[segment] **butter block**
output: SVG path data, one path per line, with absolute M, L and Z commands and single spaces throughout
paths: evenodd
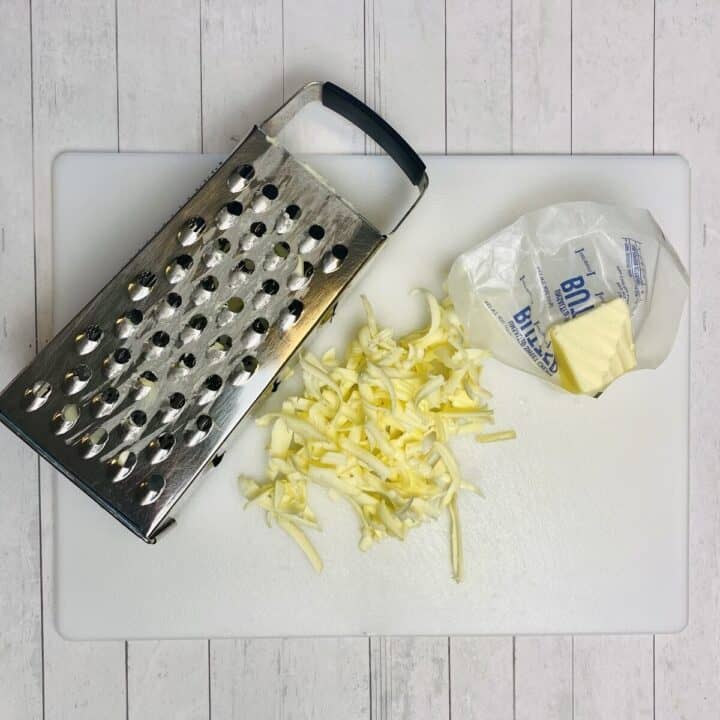
M 568 321 L 551 326 L 549 334 L 557 364 L 560 384 L 564 389 L 577 394 L 595 395 L 605 389 L 613 380 L 637 366 L 629 308 L 625 300 L 618 298 L 598 306 Z

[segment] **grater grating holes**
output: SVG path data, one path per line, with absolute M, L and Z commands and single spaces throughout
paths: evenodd
M 148 479 L 141 482 L 136 489 L 134 495 L 137 502 L 144 507 L 155 503 L 166 487 L 165 479 L 160 474 L 153 474 Z
M 256 371 L 259 364 L 256 358 L 251 355 L 245 355 L 242 359 L 231 375 L 231 385 L 239 386 L 247 382 Z
M 294 226 L 296 220 L 300 217 L 301 213 L 299 206 L 295 204 L 292 204 L 287 206 L 276 222 L 275 228 L 275 232 L 280 235 L 290 232 Z
M 269 329 L 269 324 L 267 320 L 261 317 L 254 320 L 250 326 L 246 330 L 243 334 L 242 339 L 243 346 L 248 349 L 255 348 L 260 344 L 267 333 Z
M 290 245 L 284 241 L 280 241 L 275 243 L 271 252 L 266 257 L 264 265 L 265 270 L 271 271 L 278 267 L 289 255 L 291 251 Z
M 256 237 L 260 238 L 265 234 L 267 230 L 267 226 L 262 221 L 258 221 L 251 224 L 250 228 L 250 232 Z
M 137 457 L 134 452 L 127 450 L 123 450 L 110 460 L 109 467 L 111 478 L 113 482 L 118 482 L 126 478 L 135 468 L 137 461 Z
M 185 404 L 185 396 L 178 392 L 175 392 L 170 396 L 169 401 L 170 406 L 174 409 L 179 410 L 183 408 Z
M 246 230 L 230 229 L 237 235 L 217 238 L 201 251 L 203 261 L 207 267 L 217 267 L 229 259 L 232 238 L 247 232 L 257 239 L 267 235 L 268 226 L 259 220 L 244 226 Z M 256 318 L 246 330 L 243 340 L 249 340 L 244 347 L 256 347 L 268 333 L 276 311 L 270 310 L 272 316 Z M 311 262 L 298 260 L 296 268 L 287 278 L 286 285 L 292 293 L 307 286 L 315 271 Z M 232 295 L 220 305 L 216 318 L 218 325 L 228 323 L 244 310 L 246 299 Z M 303 305 L 299 300 L 280 308 L 276 323 L 283 329 L 289 328 L 302 315 Z M 165 270 L 170 283 L 170 267 L 181 271 L 173 284 L 178 284 L 189 278 L 189 270 L 195 265 L 192 256 L 183 253 L 177 256 Z M 231 376 L 234 385 L 239 385 L 253 374 L 257 367 L 257 359 L 246 354 Z M 280 285 L 276 279 L 265 277 L 255 295 L 253 304 L 259 309 L 264 306 L 260 300 L 260 295 L 271 299 L 280 292 Z M 280 241 L 272 244 L 265 256 L 278 266 L 290 256 L 292 239 L 288 238 L 290 242 Z M 221 336 L 208 346 L 208 354 L 225 357 L 232 346 L 232 337 Z M 241 274 L 246 278 L 255 273 L 256 256 L 253 252 L 252 257 L 244 257 L 229 274 Z M 221 287 L 215 274 L 201 278 L 194 289 L 215 294 Z M 208 320 L 204 315 L 194 315 L 183 329 L 201 330 L 190 339 L 197 340 L 200 334 L 206 329 Z M 300 216 L 300 206 L 294 204 L 286 206 L 279 217 L 295 220 Z M 188 352 L 177 362 L 189 372 L 195 370 L 195 356 Z M 318 243 L 325 235 L 324 227 L 314 224 L 312 234 L 308 228 L 307 235 Z M 169 335 L 163 330 L 156 330 L 150 339 L 154 347 L 166 347 L 164 341 L 157 343 L 155 339 Z M 179 306 L 182 302 L 181 296 L 176 293 L 171 303 Z M 140 315 L 132 317 L 139 325 L 142 321 L 142 312 L 134 308 Z M 202 383 L 200 392 L 213 391 L 212 387 Z M 164 407 L 179 415 L 179 410 L 169 407 L 169 400 Z M 128 320 L 130 310 L 123 319 Z M 195 402 L 200 405 L 199 398 L 195 397 Z M 184 396 L 180 395 L 185 406 Z
M 280 327 L 284 332 L 294 325 L 300 317 L 303 311 L 304 307 L 303 303 L 299 300 L 295 299 L 290 302 L 287 308 L 284 308 L 281 312 L 278 321 Z
M 250 234 L 245 236 L 241 241 L 239 247 L 242 252 L 249 252 L 254 246 L 257 239 L 262 237 L 267 232 L 267 226 L 262 222 L 258 221 L 252 223 L 249 228 Z
M 229 190 L 234 193 L 237 193 L 241 191 L 246 187 L 248 183 L 255 175 L 255 171 L 252 165 L 244 164 L 233 171 L 228 178 L 227 183 Z
M 181 377 L 186 375 L 193 370 L 196 364 L 196 356 L 192 353 L 183 353 L 180 357 L 175 365 L 171 370 L 169 374 L 172 377 Z
M 342 265 L 348 254 L 348 250 L 346 246 L 341 244 L 335 244 L 323 257 L 321 263 L 322 269 L 326 274 L 330 274 L 334 272 Z
M 219 283 L 216 277 L 212 275 L 208 275 L 201 280 L 193 293 L 192 298 L 194 304 L 198 306 L 206 302 L 219 287 Z
M 116 349 L 113 353 L 106 358 L 103 363 L 104 370 L 106 377 L 111 378 L 119 374 L 131 359 L 131 353 L 129 349 L 125 347 L 121 347 Z
M 108 386 L 90 400 L 91 410 L 95 417 L 100 418 L 109 414 L 117 403 L 119 399 L 120 395 L 119 391 L 114 387 Z
M 135 381 L 132 396 L 135 401 L 139 400 L 147 396 L 158 381 L 157 375 L 153 371 L 147 370 L 141 373 Z
M 219 360 L 226 356 L 232 347 L 233 342 L 231 337 L 225 334 L 218 337 L 209 345 L 207 353 L 210 360 L 215 361 Z
M 163 348 L 167 346 L 170 340 L 168 333 L 164 331 L 157 331 L 152 338 L 152 342 L 156 347 Z
M 196 364 L 196 359 L 193 353 L 188 353 L 181 356 L 180 362 L 189 369 L 193 369 Z
M 110 386 L 103 390 L 100 396 L 105 403 L 112 405 L 118 401 L 119 397 L 119 392 L 115 387 Z
M 263 292 L 269 295 L 275 295 L 279 290 L 279 285 L 276 280 L 270 278 L 263 282 L 262 287 Z
M 207 377 L 203 382 L 196 400 L 198 405 L 204 405 L 209 403 L 216 397 L 223 385 L 223 380 L 219 375 L 215 374 Z
M 176 284 L 185 278 L 192 267 L 194 263 L 193 258 L 189 255 L 183 254 L 176 257 L 166 268 L 165 272 L 167 280 L 172 284 Z
M 273 250 L 274 253 L 278 258 L 283 259 L 287 258 L 290 253 L 290 247 L 288 243 L 284 241 L 280 241 L 274 245 Z
M 221 377 L 216 374 L 210 376 L 206 379 L 204 383 L 206 388 L 214 392 L 218 392 L 221 387 L 223 382 Z
M 133 308 L 115 321 L 115 334 L 121 339 L 126 339 L 132 336 L 144 319 L 143 312 L 136 308 Z
M 207 268 L 211 268 L 219 264 L 224 260 L 226 255 L 231 251 L 231 243 L 227 238 L 222 237 L 214 240 L 204 254 L 203 260 Z
M 243 211 L 243 205 L 238 201 L 231 201 L 221 208 L 216 217 L 216 225 L 221 230 L 225 230 L 235 225 Z
M 180 332 L 178 341 L 181 346 L 197 339 L 204 330 L 207 325 L 207 317 L 198 314 L 193 316 L 188 323 Z
M 63 382 L 63 388 L 66 394 L 71 395 L 76 394 L 86 387 L 92 376 L 92 372 L 89 366 L 85 364 L 80 364 L 65 374 Z
M 68 432 L 77 422 L 80 416 L 80 409 L 75 403 L 70 403 L 65 405 L 59 410 L 55 412 L 52 418 L 52 422 L 53 430 L 56 435 L 62 435 Z
M 296 268 L 287 280 L 287 286 L 292 291 L 297 291 L 306 287 L 309 283 L 314 273 L 314 266 L 309 261 L 301 261 L 299 260 Z
M 325 235 L 325 230 L 321 225 L 313 224 L 308 228 L 307 235 L 299 244 L 298 248 L 299 254 L 309 254 L 318 246 Z
M 276 280 L 269 278 L 262 283 L 261 288 L 255 295 L 253 299 L 253 305 L 255 309 L 260 309 L 268 304 L 273 296 L 279 291 L 279 285 Z
M 153 272 L 145 270 L 138 274 L 134 280 L 129 283 L 128 288 L 128 294 L 133 301 L 138 301 L 148 296 L 156 284 L 157 280 L 157 277 Z
M 119 430 L 121 437 L 124 441 L 133 441 L 138 438 L 147 422 L 147 416 L 145 412 L 141 410 L 134 410 L 129 415 L 120 425 Z
M 261 191 L 254 199 L 252 205 L 252 210 L 258 214 L 266 212 L 269 208 L 272 202 L 278 197 L 279 193 L 278 189 L 273 183 L 269 183 L 264 185 Z
M 81 355 L 85 355 L 90 353 L 95 349 L 102 339 L 103 333 L 100 327 L 94 324 L 90 326 L 83 332 L 76 336 L 75 340 L 78 353 Z
M 255 264 L 250 258 L 245 258 L 236 265 L 231 272 L 229 278 L 230 285 L 234 286 L 247 281 L 248 277 L 254 273 L 255 269 Z
M 143 427 L 147 421 L 147 417 L 145 412 L 141 410 L 134 410 L 130 415 L 129 419 L 132 425 L 136 427 Z
M 181 295 L 176 292 L 170 292 L 164 299 L 157 311 L 157 317 L 162 320 L 167 319 L 173 315 L 174 315 L 178 308 L 180 308 L 183 300 Z
M 179 392 L 174 392 L 169 397 L 165 406 L 161 408 L 158 414 L 159 422 L 163 424 L 167 423 L 176 418 L 180 413 L 186 403 L 185 396 Z
M 26 411 L 32 412 L 43 406 L 48 400 L 52 392 L 52 385 L 46 380 L 37 380 L 25 391 Z
M 206 328 L 207 324 L 207 318 L 202 315 L 194 315 L 190 320 L 188 324 L 192 328 L 199 332 L 201 332 Z
M 175 439 L 172 433 L 166 432 L 161 434 L 150 442 L 147 449 L 149 457 L 150 464 L 156 464 L 161 462 L 167 458 L 174 447 L 175 443 Z
M 196 216 L 197 217 L 190 218 L 181 228 L 178 233 L 178 242 L 185 247 L 192 245 L 197 242 L 201 235 L 205 231 L 206 223 L 202 217 Z
M 82 457 L 86 459 L 94 457 L 101 452 L 106 444 L 109 437 L 108 433 L 104 428 L 100 427 L 83 436 L 80 442 L 80 449 Z
M 195 420 L 190 422 L 186 428 L 184 435 L 184 440 L 187 446 L 192 446 L 197 445 L 205 439 L 212 428 L 213 422 L 211 417 L 202 413 Z
M 234 320 L 239 313 L 244 309 L 244 301 L 239 296 L 231 296 L 221 308 L 217 316 L 217 322 L 218 326 L 223 326 Z
M 158 237 L 157 252 L 139 256 L 116 281 L 118 293 L 92 315 L 84 315 L 67 338 L 75 360 L 38 374 L 25 384 L 44 376 L 56 392 L 94 338 L 81 336 L 90 323 L 98 323 L 97 348 L 105 342 L 104 334 L 120 338 L 96 352 L 98 361 L 88 362 L 93 372 L 86 389 L 76 395 L 89 410 L 59 444 L 75 451 L 68 461 L 74 477 L 94 483 L 92 464 L 84 471 L 71 463 L 86 463 L 81 457 L 98 457 L 114 482 L 134 473 L 129 493 L 92 486 L 104 503 L 118 509 L 123 518 L 146 533 L 159 526 L 155 521 L 189 483 L 197 465 L 211 460 L 217 446 L 202 442 L 213 432 L 223 441 L 234 405 L 249 406 L 276 371 L 275 356 L 285 362 L 287 352 L 295 343 L 295 332 L 314 323 L 302 321 L 315 301 L 324 299 L 326 277 L 321 271 L 317 289 L 313 282 L 327 254 L 342 262 L 332 251 L 333 243 L 355 235 L 355 220 L 333 192 L 306 188 L 304 174 L 273 145 L 267 157 L 244 166 L 251 153 L 214 175 L 216 187 L 204 203 L 193 201 Z M 145 297 L 127 295 L 131 279 L 139 288 L 150 270 L 158 274 L 145 282 L 152 287 Z M 126 362 L 106 373 L 106 367 L 119 351 L 130 354 Z M 338 272 L 339 278 L 327 279 L 327 292 L 335 292 L 346 276 Z M 309 237 L 313 248 L 304 256 L 298 247 Z M 155 489 L 147 485 L 159 468 L 164 466 Z M 146 422 L 138 425 L 131 420 L 134 413 L 141 412 Z M 226 230 L 220 228 L 237 211 L 245 207 Z M 50 404 L 49 417 L 64 403 Z M 134 434 L 123 439 L 122 434 L 132 426 Z M 124 296 L 132 305 L 114 304 Z M 139 506 L 139 502 L 155 503 L 152 508 Z M 180 335 L 192 331 L 181 344 Z M 274 270 L 264 270 L 267 260 Z M 348 242 L 355 261 L 355 247 Z

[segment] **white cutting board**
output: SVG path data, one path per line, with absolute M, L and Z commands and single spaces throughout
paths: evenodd
M 467 493 L 460 502 L 467 575 L 462 585 L 451 580 L 447 521 L 412 532 L 405 543 L 389 540 L 362 554 L 357 550 L 358 530 L 350 509 L 319 496 L 314 501 L 325 532 L 312 537 L 325 561 L 326 571 L 318 577 L 295 546 L 280 530 L 267 528 L 260 510 L 244 508 L 236 484 L 237 473 L 262 473 L 266 432 L 249 423 L 218 469 L 201 480 L 180 514 L 178 526 L 154 546 L 144 545 L 61 476 L 56 481 L 56 620 L 59 631 L 69 638 L 143 638 L 367 634 L 438 634 L 674 632 L 687 621 L 688 325 L 686 311 L 673 352 L 661 368 L 621 377 L 599 400 L 564 395 L 538 379 L 490 362 L 486 374 L 500 428 L 516 427 L 518 441 L 480 446 L 468 438 L 453 444 L 464 475 L 484 488 L 485 500 Z M 552 202 L 587 199 L 649 207 L 684 261 L 688 261 L 689 171 L 681 157 L 438 156 L 427 158 L 430 186 L 425 198 L 343 302 L 332 325 L 326 326 L 311 340 L 317 350 L 344 343 L 361 319 L 359 293 L 368 294 L 382 322 L 406 331 L 424 321 L 421 303 L 409 291 L 419 285 L 438 291 L 454 256 L 527 211 Z M 217 162 L 218 156 L 163 154 L 65 154 L 54 167 L 54 304 L 56 329 L 62 326 L 150 236 Z M 387 157 L 321 157 L 310 161 L 373 218 L 386 218 L 388 203 L 410 197 Z

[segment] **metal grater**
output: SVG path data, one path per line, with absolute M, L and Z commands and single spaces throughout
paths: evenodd
M 333 309 L 340 293 L 387 238 L 330 188 L 320 176 L 294 158 L 274 138 L 282 128 L 307 102 L 319 101 L 361 128 L 389 153 L 420 192 L 415 204 L 428 185 L 424 164 L 401 136 L 364 104 L 332 83 L 309 83 L 243 141 L 169 221 L 4 390 L 0 398 L 0 419 L 52 464 L 144 541 L 153 542 L 173 521 L 169 514 L 176 503 L 205 468 L 218 463 L 226 440 L 261 396 L 276 383 L 279 372 L 313 329 Z

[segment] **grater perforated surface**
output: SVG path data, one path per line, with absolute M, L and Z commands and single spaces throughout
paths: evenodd
M 149 541 L 164 525 L 172 507 L 208 463 L 216 458 L 226 438 L 275 378 L 292 353 L 333 304 L 344 288 L 385 237 L 283 148 L 257 127 L 215 172 L 208 181 L 92 301 L 51 342 L 0 397 L 1 418 L 65 474 L 137 534 Z
M 280 370 L 319 321 L 333 311 L 338 296 L 386 238 L 311 170 L 296 160 L 273 137 L 308 102 L 319 101 L 368 133 L 390 154 L 422 196 L 428 182 L 424 163 L 396 131 L 364 104 L 330 82 L 308 83 L 244 140 L 170 220 L 0 394 L 0 419 L 132 531 L 150 543 L 171 523 L 170 511 L 206 466 L 218 463 L 227 438 L 264 393 L 276 387 Z

